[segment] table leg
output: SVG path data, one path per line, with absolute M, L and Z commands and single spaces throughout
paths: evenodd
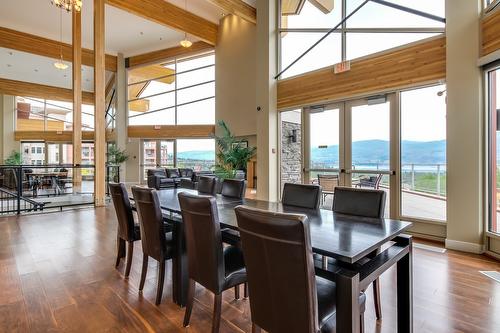
M 182 222 L 174 221 L 172 229 L 173 241 L 175 249 L 173 258 L 172 259 L 172 276 L 173 302 L 182 307 L 186 305 L 189 282 L 188 272 L 187 257 L 185 246 L 183 226 Z
M 397 310 L 398 332 L 406 332 L 410 333 L 413 332 L 413 283 L 412 278 L 413 274 L 412 259 L 412 239 L 408 238 L 409 253 L 399 260 L 397 264 Z
M 337 272 L 336 282 L 337 286 L 336 302 L 337 304 L 337 312 L 336 317 L 337 321 L 336 325 L 337 327 L 336 332 L 354 333 L 359 333 L 360 329 L 360 314 L 359 297 L 360 293 L 359 282 L 359 274 L 346 269 L 342 269 Z

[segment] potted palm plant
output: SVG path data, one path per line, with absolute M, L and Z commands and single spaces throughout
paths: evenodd
M 246 141 L 237 138 L 233 135 L 225 122 L 222 120 L 217 123 L 221 136 L 215 136 L 218 149 L 216 156 L 215 174 L 221 179 L 244 178 L 248 161 L 255 155 L 256 149 L 255 147 L 249 147 Z
M 108 167 L 112 167 L 109 176 L 113 181 L 117 183 L 120 181 L 119 177 L 120 165 L 128 160 L 129 156 L 125 150 L 120 150 L 115 144 L 109 145 L 107 156 L 108 154 Z

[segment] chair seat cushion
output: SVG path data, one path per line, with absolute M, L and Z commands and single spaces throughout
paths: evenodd
M 223 288 L 224 290 L 243 283 L 246 282 L 247 278 L 245 266 L 243 257 L 243 253 L 241 249 L 237 247 L 233 246 L 229 246 L 224 249 L 223 255 L 224 257 L 225 279 Z
M 140 225 L 138 224 L 134 224 L 134 241 L 139 240 L 141 240 L 140 227 Z M 165 233 L 170 233 L 170 242 L 172 241 L 172 237 L 171 233 L 172 229 L 171 225 L 167 223 L 164 223 L 164 229 Z M 167 242 L 169 240 L 167 236 Z
M 336 287 L 335 283 L 325 279 L 317 276 L 316 279 L 316 283 L 318 306 L 318 321 L 321 332 L 333 332 L 336 325 Z M 361 293 L 358 299 L 360 307 L 360 313 L 364 312 L 366 297 L 365 293 Z

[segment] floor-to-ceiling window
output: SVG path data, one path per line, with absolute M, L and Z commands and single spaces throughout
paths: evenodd
M 409 43 L 444 33 L 445 23 L 444 0 L 391 0 L 383 2 L 368 2 L 316 46 L 315 44 L 332 29 L 361 5 L 365 0 L 335 0 L 330 3 L 334 5 L 329 7 L 329 2 L 313 1 L 283 1 L 281 3 L 281 14 L 279 34 L 280 46 L 280 71 L 286 68 L 296 61 L 280 78 L 285 78 L 328 66 L 346 60 L 350 60 Z M 301 55 L 313 45 L 315 45 L 306 55 L 299 59 Z
M 401 164 L 401 216 L 431 220 L 446 221 L 446 175 L 447 171 L 446 156 L 446 85 L 437 85 L 415 89 L 402 91 L 400 95 L 401 143 L 401 154 L 400 158 Z

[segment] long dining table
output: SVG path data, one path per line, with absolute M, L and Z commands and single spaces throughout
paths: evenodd
M 216 195 L 219 219 L 222 228 L 238 230 L 238 226 L 234 208 L 239 205 L 243 205 L 275 212 L 298 213 L 306 215 L 310 228 L 312 249 L 314 253 L 330 258 L 330 264 L 325 267 L 322 260 L 315 260 L 315 270 L 317 275 L 337 283 L 336 305 L 337 332 L 347 332 L 358 333 L 360 328 L 360 317 L 358 299 L 360 292 L 366 290 L 374 280 L 395 264 L 397 277 L 397 324 L 398 332 L 413 332 L 412 285 L 412 237 L 403 233 L 410 227 L 412 223 L 391 219 L 379 219 L 341 215 L 325 209 L 307 209 L 287 206 L 280 203 L 257 200 L 228 198 Z M 188 283 L 187 256 L 185 252 L 184 233 L 178 196 L 180 192 L 199 194 L 196 190 L 175 188 L 158 191 L 161 208 L 164 212 L 163 216 L 166 221 L 172 224 L 173 240 L 177 249 L 172 262 L 173 290 L 173 301 L 181 306 L 185 305 Z M 375 251 L 377 256 L 371 256 Z

